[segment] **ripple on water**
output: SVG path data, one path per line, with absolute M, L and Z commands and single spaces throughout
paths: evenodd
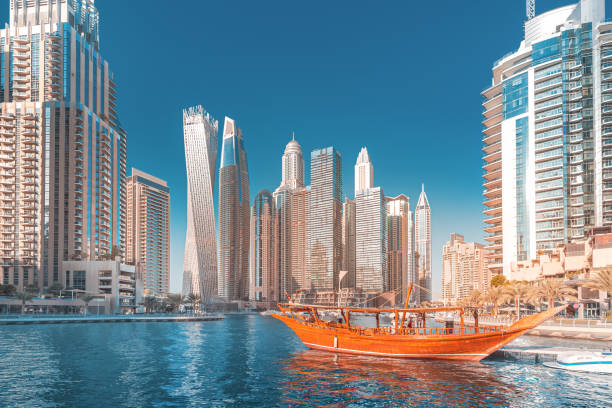
M 154 407 L 296 406 L 367 407 L 409 406 L 414 407 L 509 407 L 571 406 L 612 407 L 611 376 L 579 374 L 550 369 L 533 363 L 486 360 L 481 363 L 458 363 L 437 361 L 399 360 L 334 354 L 305 349 L 299 340 L 283 325 L 274 319 L 257 316 L 229 316 L 221 322 L 106 324 L 85 324 L 0 327 L 0 406 L 70 407 L 75 406 Z M 521 339 L 521 345 L 529 345 L 529 340 Z

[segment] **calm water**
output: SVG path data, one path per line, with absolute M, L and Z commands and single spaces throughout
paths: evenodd
M 612 376 L 569 373 L 526 362 L 486 361 L 479 363 L 456 363 L 366 358 L 306 350 L 292 332 L 274 318 L 252 316 L 228 316 L 225 321 L 196 323 L 142 323 L 0 326 L 0 406 L 69 407 L 118 407 L 277 406 L 390 407 L 400 406 L 431 407 L 541 407 L 545 406 L 612 407 Z

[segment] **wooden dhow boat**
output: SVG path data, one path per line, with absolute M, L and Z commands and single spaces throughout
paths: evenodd
M 565 305 L 533 315 L 522 318 L 510 326 L 488 326 L 472 327 L 464 325 L 463 317 L 465 310 L 461 307 L 416 308 L 389 309 L 323 306 L 284 303 L 278 305 L 281 313 L 272 315 L 292 329 L 305 345 L 310 348 L 335 352 L 387 357 L 479 361 L 563 310 Z M 458 312 L 460 316 L 460 327 L 431 328 L 426 326 L 426 315 L 433 312 Z M 350 319 L 356 315 L 374 315 L 376 320 L 376 327 L 359 326 L 352 323 Z M 319 317 L 322 310 L 337 310 L 341 315 L 340 321 L 324 321 Z M 392 327 L 380 327 L 380 314 L 392 312 L 394 316 Z

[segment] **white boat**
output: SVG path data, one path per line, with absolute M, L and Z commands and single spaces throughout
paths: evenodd
M 556 362 L 549 362 L 543 364 L 548 367 L 562 369 L 571 371 L 575 371 L 599 373 L 612 373 L 612 352 L 593 352 L 586 351 L 582 352 L 571 352 L 559 354 Z

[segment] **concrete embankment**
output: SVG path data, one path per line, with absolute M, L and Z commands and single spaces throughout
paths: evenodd
M 142 322 L 190 322 L 211 321 L 224 320 L 224 315 L 218 315 L 184 316 L 165 316 L 161 315 L 147 316 L 131 315 L 129 316 L 70 316 L 62 317 L 58 316 L 48 317 L 29 316 L 0 318 L 0 325 L 20 325 L 43 324 L 61 324 L 84 323 L 119 323 Z
M 586 351 L 583 349 L 562 347 L 551 347 L 519 348 L 505 347 L 491 354 L 488 358 L 497 359 L 509 359 L 533 361 L 533 362 L 537 363 L 545 361 L 556 361 L 558 355 L 562 353 L 571 352 L 575 352 L 577 353 Z M 603 349 L 590 349 L 587 351 L 607 351 L 609 350 L 601 348 Z

